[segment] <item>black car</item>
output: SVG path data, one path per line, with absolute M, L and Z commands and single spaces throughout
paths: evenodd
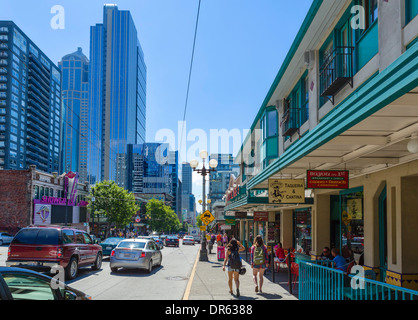
M 68 286 L 66 284 L 48 276 L 31 270 L 12 267 L 0 267 L 0 300 L 91 300 L 91 297 L 82 292 Z
M 178 240 L 177 236 L 167 236 L 167 238 L 165 240 L 165 244 L 164 244 L 166 247 L 171 246 L 179 247 L 179 238 Z

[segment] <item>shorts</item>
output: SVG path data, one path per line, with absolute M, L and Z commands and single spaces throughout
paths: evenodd
M 227 267 L 227 271 L 230 272 L 240 272 L 240 269 L 232 269 L 231 266 L 225 266 Z
M 267 269 L 266 264 L 261 264 L 263 265 L 253 265 L 253 268 L 256 269 L 266 269 L 266 267 Z

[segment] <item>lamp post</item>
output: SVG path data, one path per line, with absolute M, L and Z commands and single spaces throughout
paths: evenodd
M 198 161 L 194 159 L 190 161 L 190 165 L 193 170 L 202 176 L 203 180 L 202 189 L 203 187 L 202 198 L 202 213 L 206 211 L 206 187 L 205 185 L 206 181 L 205 177 L 211 172 L 215 171 L 218 164 L 217 160 L 215 159 L 210 160 L 209 165 L 210 169 L 205 167 L 205 161 L 208 156 L 208 152 L 205 150 L 201 150 L 199 155 L 203 162 L 202 169 L 196 169 L 199 165 Z M 199 261 L 208 261 L 208 258 L 206 244 L 206 231 L 203 231 L 201 237 L 201 247 Z

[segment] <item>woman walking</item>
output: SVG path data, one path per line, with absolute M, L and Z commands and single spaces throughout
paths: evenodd
M 254 244 L 251 248 L 251 257 L 250 255 L 251 266 L 253 269 L 253 279 L 255 286 L 255 292 L 257 293 L 258 291 L 262 292 L 263 281 L 263 277 L 265 269 L 268 268 L 268 254 L 267 247 L 265 246 L 261 235 L 257 235 L 255 239 Z M 257 272 L 259 276 L 259 283 L 257 283 Z
M 223 266 L 223 270 L 224 272 L 227 265 L 228 277 L 228 285 L 230 290 L 230 294 L 233 294 L 232 281 L 234 279 L 237 292 L 237 297 L 241 296 L 240 295 L 239 288 L 239 274 L 242 263 L 240 257 L 239 252 L 246 250 L 241 243 L 234 238 L 232 238 L 228 244 L 226 248 L 226 253 Z

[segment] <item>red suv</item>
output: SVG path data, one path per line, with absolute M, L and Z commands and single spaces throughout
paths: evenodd
M 40 226 L 31 226 L 22 229 L 16 234 L 8 249 L 8 257 L 6 262 L 6 266 L 23 267 L 30 269 L 50 269 L 56 266 L 60 266 L 64 268 L 65 272 L 65 280 L 71 280 L 77 277 L 79 267 L 84 267 L 91 266 L 93 270 L 100 270 L 102 263 L 102 247 L 94 242 L 86 231 L 79 230 L 65 227 L 55 226 L 50 226 L 46 227 Z

